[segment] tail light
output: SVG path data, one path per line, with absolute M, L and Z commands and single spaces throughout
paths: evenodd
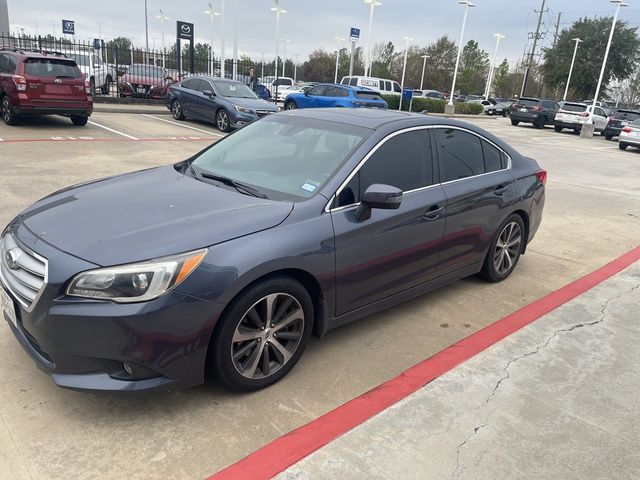
M 85 91 L 87 95 L 90 95 L 91 93 L 91 89 L 90 82 L 87 80 L 85 80 Z
M 542 109 L 541 105 L 538 105 L 532 109 L 534 110 L 532 111 L 536 112 L 540 112 Z
M 23 76 L 17 75 L 13 75 L 12 78 L 13 81 L 17 90 L 18 91 L 22 91 L 22 92 L 26 91 L 27 87 L 27 83 L 25 78 Z
M 543 169 L 539 169 L 535 174 L 538 179 L 542 185 L 546 185 L 547 177 L 547 171 Z
M 583 112 L 579 114 L 581 115 L 579 116 L 584 117 L 589 117 L 589 113 L 587 112 Z
M 634 130 L 633 129 L 629 127 L 624 127 L 621 131 L 626 133 L 630 133 Z

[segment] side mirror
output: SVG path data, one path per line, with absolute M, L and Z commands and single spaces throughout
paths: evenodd
M 211 98 L 212 97 L 216 95 L 210 90 L 205 90 L 202 92 L 204 96 Z
M 309 90 L 305 90 L 307 91 L 304 91 L 304 95 L 308 97 L 309 95 Z
M 399 189 L 392 186 L 380 184 L 373 184 L 368 187 L 363 196 L 360 206 L 356 209 L 355 216 L 357 221 L 361 222 L 370 218 L 372 209 L 385 209 L 390 210 L 399 208 L 403 198 L 403 192 Z

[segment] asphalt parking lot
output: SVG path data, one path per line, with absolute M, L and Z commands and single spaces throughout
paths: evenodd
M 329 333 L 323 340 L 314 339 L 298 366 L 282 381 L 267 390 L 250 394 L 234 394 L 211 384 L 185 391 L 142 397 L 128 397 L 80 393 L 59 389 L 35 367 L 5 326 L 0 323 L 0 377 L 4 382 L 0 394 L 0 478 L 64 479 L 71 478 L 204 478 L 279 436 L 315 418 L 392 377 L 430 355 L 615 258 L 636 246 L 640 237 L 640 184 L 637 177 L 640 153 L 634 149 L 624 152 L 600 136 L 587 141 L 571 133 L 555 133 L 550 127 L 541 131 L 525 125 L 513 128 L 508 119 L 484 117 L 472 120 L 510 143 L 522 153 L 535 158 L 549 173 L 545 214 L 541 228 L 513 275 L 502 284 L 489 284 L 472 277 Z M 170 116 L 95 113 L 86 128 L 73 127 L 68 120 L 54 117 L 28 120 L 18 127 L 0 126 L 0 224 L 4 225 L 27 205 L 53 191 L 73 183 L 179 161 L 221 137 L 213 126 L 191 122 L 174 122 Z

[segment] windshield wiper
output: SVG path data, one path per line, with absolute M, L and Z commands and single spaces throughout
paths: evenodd
M 230 178 L 222 176 L 204 172 L 200 172 L 200 176 L 203 178 L 216 181 L 235 188 L 238 192 L 250 195 L 256 197 L 264 199 L 268 199 L 268 196 L 256 189 L 250 186 L 234 180 Z M 190 166 L 193 172 L 193 167 Z

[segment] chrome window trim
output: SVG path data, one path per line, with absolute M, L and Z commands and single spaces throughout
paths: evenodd
M 389 140 L 401 134 L 413 131 L 442 128 L 459 130 L 473 135 L 495 147 L 497 150 L 505 155 L 507 159 L 507 167 L 497 170 L 467 177 L 434 184 L 403 192 L 403 194 L 407 194 L 428 189 L 437 186 L 445 185 L 470 179 L 493 174 L 509 170 L 512 168 L 512 157 L 499 146 L 489 139 L 477 133 L 460 126 L 446 125 L 439 125 L 426 125 L 410 127 L 391 133 L 376 144 L 358 164 L 341 184 L 336 191 L 330 198 L 324 209 L 325 213 L 335 212 L 358 206 L 361 202 L 356 203 L 334 208 L 329 208 L 335 199 L 356 174 L 375 152 L 385 143 Z

